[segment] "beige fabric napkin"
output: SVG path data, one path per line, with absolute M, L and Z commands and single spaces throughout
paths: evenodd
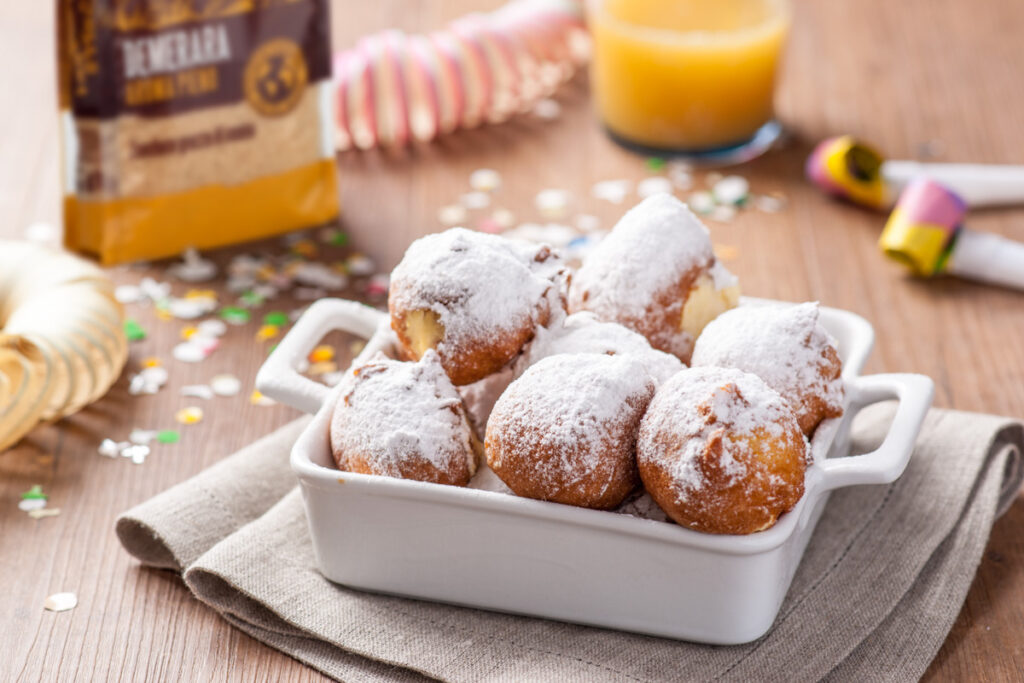
M 830 500 L 771 632 L 760 640 L 743 646 L 715 647 L 365 593 L 328 583 L 316 570 L 300 496 L 287 463 L 289 449 L 307 419 L 297 421 L 121 516 L 116 530 L 125 548 L 146 564 L 182 571 L 188 587 L 234 626 L 333 677 L 349 681 L 418 680 L 425 676 L 454 681 L 525 680 L 614 681 L 708 680 L 915 680 L 924 672 L 954 622 L 971 583 L 994 519 L 1012 504 L 1023 478 L 1024 425 L 1004 418 L 937 410 L 930 412 L 909 467 L 897 484 L 840 489 Z M 862 452 L 878 444 L 887 429 L 892 409 L 866 410 L 854 423 L 855 448 Z

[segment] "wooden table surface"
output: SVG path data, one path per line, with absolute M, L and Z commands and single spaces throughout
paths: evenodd
M 757 192 L 782 191 L 790 206 L 778 215 L 746 210 L 734 222 L 711 225 L 714 242 L 737 248 L 731 265 L 750 294 L 789 300 L 815 300 L 859 313 L 876 325 L 878 343 L 867 371 L 918 371 L 936 379 L 938 406 L 1024 416 L 1024 295 L 958 281 L 915 282 L 879 256 L 875 244 L 884 216 L 829 202 L 804 183 L 800 169 L 812 142 L 830 134 L 853 132 L 901 159 L 926 154 L 947 160 L 1021 162 L 1024 104 L 1020 65 L 1024 62 L 1024 3 L 1014 0 L 971 3 L 952 0 L 809 0 L 799 3 L 778 101 L 780 116 L 794 136 L 788 147 L 740 169 Z M 100 457 L 95 450 L 103 437 L 125 438 L 132 427 L 174 426 L 173 411 L 196 400 L 179 396 L 180 386 L 232 371 L 249 385 L 266 351 L 248 328 L 232 328 L 225 345 L 200 366 L 178 364 L 169 356 L 183 323 L 161 322 L 137 306 L 130 311 L 149 330 L 150 338 L 133 346 L 128 371 L 105 399 L 63 423 L 38 429 L 0 460 L 0 680 L 315 680 L 321 675 L 236 631 L 191 597 L 175 574 L 142 569 L 120 548 L 113 532 L 114 517 L 296 416 L 290 408 L 253 406 L 244 398 L 207 401 L 205 421 L 186 428 L 178 445 L 158 447 L 143 465 Z M 543 187 L 563 188 L 574 194 L 573 210 L 594 213 L 607 227 L 624 209 L 589 197 L 592 183 L 609 178 L 642 178 L 648 173 L 642 160 L 614 146 L 600 132 L 589 106 L 584 78 L 560 94 L 564 114 L 555 121 L 524 120 L 451 138 L 430 148 L 399 155 L 347 154 L 339 158 L 345 226 L 356 246 L 388 269 L 413 237 L 438 229 L 437 210 L 466 190 L 468 173 L 482 166 L 499 170 L 505 181 L 495 200 L 525 220 L 537 220 L 532 198 Z M 59 223 L 58 147 L 54 89 L 53 2 L 0 1 L 0 132 L 0 237 L 18 237 L 34 221 Z M 959 619 L 927 675 L 926 680 L 1022 680 L 1024 667 L 1024 504 L 1021 499 L 998 521 Z M 370 3 L 335 3 L 333 22 L 336 45 L 346 46 L 362 33 L 394 25 L 410 31 L 432 27 L 486 2 L 378 0 Z M 126 375 L 152 354 L 165 358 L 174 375 L 167 387 L 155 396 L 131 397 Z M 971 214 L 971 226 L 1024 240 L 1024 209 Z M 19 493 L 41 483 L 61 516 L 35 521 L 17 509 Z M 68 613 L 44 612 L 43 598 L 57 591 L 77 592 L 80 605 Z M 157 269 L 114 271 L 118 282 L 132 282 Z

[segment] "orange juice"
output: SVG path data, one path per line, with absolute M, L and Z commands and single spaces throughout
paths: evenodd
M 632 143 L 662 149 L 699 151 L 744 144 L 773 118 L 773 96 L 777 66 L 791 19 L 787 0 L 594 0 L 590 5 L 589 22 L 594 41 L 592 80 L 599 115 L 612 134 Z

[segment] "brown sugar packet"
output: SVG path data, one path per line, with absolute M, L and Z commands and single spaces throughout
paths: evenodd
M 62 128 L 65 242 L 68 248 L 96 255 L 104 264 L 176 255 L 188 247 L 209 248 L 331 222 L 339 212 L 334 154 L 328 0 L 58 0 L 58 70 Z

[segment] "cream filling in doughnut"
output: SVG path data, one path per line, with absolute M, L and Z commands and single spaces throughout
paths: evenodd
M 443 339 L 445 330 L 438 314 L 431 310 L 414 310 L 406 313 L 405 324 L 405 335 L 408 340 L 417 360 L 429 349 L 437 347 Z
M 739 301 L 740 289 L 737 279 L 729 274 L 728 279 L 712 272 L 720 266 L 716 263 L 709 273 L 702 274 L 691 289 L 684 305 L 679 328 L 696 340 L 705 326 L 722 313 L 737 306 Z

